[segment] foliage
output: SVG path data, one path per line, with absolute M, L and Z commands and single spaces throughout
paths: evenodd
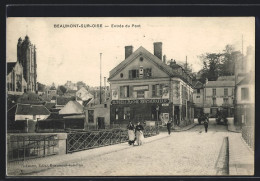
M 198 73 L 201 82 L 205 83 L 206 77 L 209 81 L 213 81 L 216 80 L 220 76 L 230 76 L 235 74 L 235 64 L 238 57 L 238 56 L 242 56 L 240 52 L 235 51 L 233 47 L 230 45 L 226 45 L 226 46 L 222 53 L 206 53 L 199 56 L 202 62 L 203 66 L 201 70 Z
M 67 89 L 66 87 L 61 85 L 61 86 L 58 87 L 58 93 L 62 95 L 64 95 L 66 93 Z
M 38 91 L 43 92 L 46 90 L 46 85 L 42 84 L 39 82 L 38 83 Z

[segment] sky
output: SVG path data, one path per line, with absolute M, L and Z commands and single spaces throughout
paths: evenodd
M 144 18 L 140 17 L 112 18 L 92 18 L 88 17 L 72 18 L 7 18 L 7 40 L 6 38 L 7 49 L 6 56 L 7 62 L 13 62 L 17 61 L 17 43 L 20 36 L 23 40 L 26 35 L 28 35 L 32 44 L 36 45 L 37 51 L 37 60 L 38 82 L 48 85 L 50 85 L 54 82 L 56 86 L 65 84 L 68 81 L 76 82 L 82 81 L 91 86 L 98 86 L 100 81 L 100 53 L 102 53 L 102 85 L 103 83 L 103 77 L 109 77 L 109 72 L 123 60 L 125 55 L 125 46 L 133 45 L 135 52 L 141 45 L 153 54 L 153 42 L 162 42 L 162 54 L 167 56 L 167 60 L 174 59 L 178 62 L 187 60 L 195 72 L 201 69 L 202 65 L 198 56 L 205 53 L 218 53 L 222 52 L 227 44 L 233 45 L 236 50 L 242 51 L 242 34 L 243 36 L 243 45 L 245 54 L 246 47 L 250 45 L 255 47 L 255 19 L 252 17 L 202 17 L 198 18 L 194 17 L 154 17 Z M 96 26 L 94 27 L 87 27 L 88 24 Z M 102 28 L 97 26 L 102 24 Z M 70 26 L 65 28 L 63 26 Z

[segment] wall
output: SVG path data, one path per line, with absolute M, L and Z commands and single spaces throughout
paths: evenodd
M 139 69 L 140 66 L 143 66 L 143 69 L 150 68 L 152 69 L 152 77 L 156 78 L 161 77 L 168 77 L 168 74 L 167 74 L 160 69 L 159 69 L 157 65 L 152 62 L 152 61 L 147 59 L 145 55 L 138 55 L 133 61 L 122 70 L 109 81 L 118 80 L 125 80 L 129 79 L 129 70 L 138 69 Z M 140 61 L 139 57 L 143 57 L 143 61 Z M 122 72 L 123 76 L 121 79 L 120 75 Z
M 42 120 L 46 119 L 49 115 L 36 115 L 36 119 L 33 118 L 33 115 L 15 115 L 15 120 L 26 120 L 27 117 L 30 121 L 31 120 L 37 121 L 37 117 L 38 118 Z
M 255 101 L 255 87 L 256 86 L 252 85 L 246 84 L 248 85 L 239 85 L 237 88 L 237 104 L 243 104 L 254 103 Z M 241 100 L 241 88 L 249 88 L 249 99 L 247 100 Z

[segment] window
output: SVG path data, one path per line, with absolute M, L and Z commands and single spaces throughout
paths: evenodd
M 141 90 L 137 91 L 137 98 L 145 98 L 145 91 L 144 90 Z
M 153 97 L 157 97 L 162 96 L 163 90 L 163 84 L 155 84 L 157 85 L 152 85 L 152 95 Z
M 129 70 L 129 79 L 132 79 L 140 77 L 139 76 L 139 70 L 137 69 L 138 70 L 135 69 L 133 70 Z
M 216 89 L 212 89 L 213 93 L 213 96 L 216 96 Z
M 200 93 L 200 89 L 197 89 L 197 93 Z
M 228 98 L 223 98 L 223 104 L 228 104 Z
M 249 89 L 247 88 L 241 88 L 241 100 L 248 100 L 249 98 Z
M 123 78 L 123 73 L 122 74 L 121 72 L 120 77 Z
M 213 101 L 213 105 L 216 105 L 216 98 L 213 98 L 212 101 Z
M 118 120 L 119 116 L 119 111 L 117 107 L 115 110 L 115 120 Z
M 88 122 L 90 123 L 94 123 L 94 110 L 88 110 Z
M 36 115 L 33 115 L 33 120 L 36 120 Z
M 200 96 L 196 96 L 196 98 L 200 98 Z
M 148 69 L 144 69 L 144 78 L 148 78 L 152 76 L 152 69 L 150 68 L 146 68 Z
M 129 120 L 130 118 L 130 107 L 124 107 L 124 118 L 125 120 Z
M 129 96 L 129 86 L 121 86 L 120 89 L 120 98 L 128 98 Z
M 224 96 L 228 96 L 228 89 L 226 88 L 224 88 Z

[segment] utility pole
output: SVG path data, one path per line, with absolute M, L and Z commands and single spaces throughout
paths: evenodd
M 102 102 L 102 89 L 101 91 L 102 83 L 102 53 L 100 53 L 100 105 Z
M 104 92 L 105 96 L 103 97 L 105 97 L 104 101 L 105 103 L 107 98 L 106 95 L 107 90 L 106 85 L 106 77 L 104 77 L 104 85 L 105 89 Z

